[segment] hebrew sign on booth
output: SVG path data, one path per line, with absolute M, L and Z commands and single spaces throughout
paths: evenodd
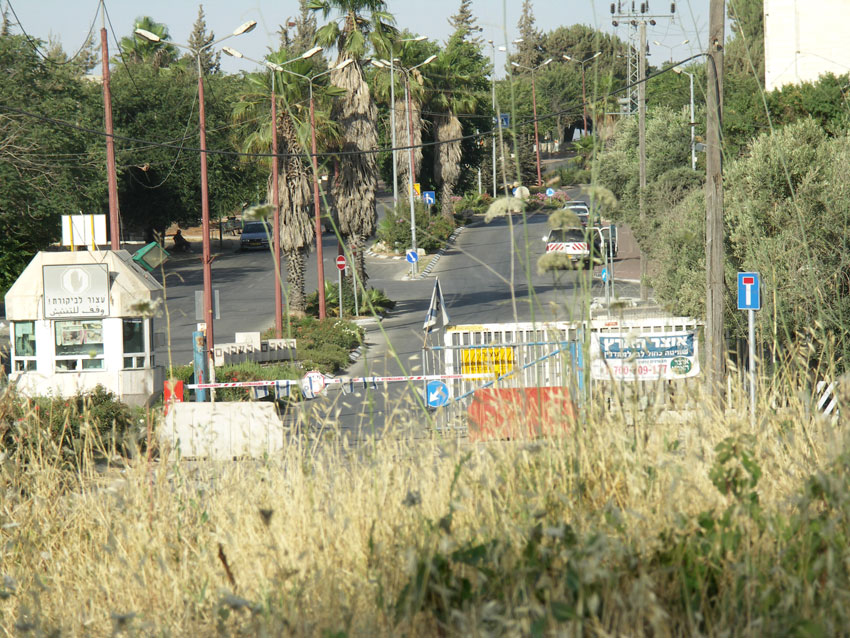
M 667 380 L 680 379 L 699 375 L 698 340 L 695 331 L 685 332 L 656 333 L 633 336 L 627 335 L 605 334 L 594 335 L 591 341 L 591 375 L 594 380 L 652 381 L 662 379 Z

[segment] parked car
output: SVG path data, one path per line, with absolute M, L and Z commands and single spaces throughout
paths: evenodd
M 270 223 L 263 221 L 250 221 L 243 224 L 240 242 L 240 250 L 255 248 L 268 248 L 272 231 Z

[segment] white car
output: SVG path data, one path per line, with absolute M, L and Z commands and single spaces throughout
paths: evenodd
M 561 253 L 569 256 L 571 263 L 576 264 L 580 262 L 587 265 L 600 260 L 602 253 L 603 238 L 601 229 L 593 227 L 576 227 L 564 229 L 554 229 L 542 238 L 546 245 L 546 253 Z

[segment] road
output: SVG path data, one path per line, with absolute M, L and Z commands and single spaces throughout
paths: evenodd
M 477 221 L 464 230 L 425 279 L 408 279 L 408 264 L 402 260 L 368 257 L 369 286 L 382 290 L 398 304 L 382 321 L 367 326 L 365 355 L 345 372 L 349 376 L 381 376 L 422 373 L 423 324 L 436 277 L 440 280 L 452 324 L 566 320 L 579 319 L 582 295 L 603 296 L 602 284 L 587 271 L 564 271 L 554 274 L 538 275 L 536 265 L 545 248 L 541 239 L 546 231 L 546 214 L 531 214 L 524 223 L 520 216 L 498 219 L 489 224 Z M 222 250 L 214 241 L 213 287 L 221 290 L 222 319 L 216 321 L 216 342 L 231 341 L 236 331 L 264 330 L 273 324 L 273 261 L 269 251 L 239 252 L 235 240 L 226 241 Z M 310 422 L 330 420 L 359 438 L 363 433 L 395 426 L 400 421 L 394 416 L 412 407 L 424 417 L 420 384 L 395 383 L 376 389 L 365 388 L 347 396 L 337 389 L 328 390 L 321 399 L 304 403 Z M 188 363 L 191 359 L 191 333 L 194 328 L 194 291 L 202 288 L 198 254 L 178 257 L 168 263 L 166 278 L 167 307 L 170 315 L 171 353 L 174 363 Z M 336 239 L 329 234 L 322 237 L 326 278 L 336 278 Z M 307 270 L 307 290 L 316 290 L 315 253 L 311 254 Z M 164 350 L 158 352 L 158 362 L 166 362 Z M 511 230 L 514 241 L 513 256 L 511 249 Z

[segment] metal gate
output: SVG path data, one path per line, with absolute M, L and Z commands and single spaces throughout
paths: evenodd
M 494 386 L 502 388 L 558 387 L 567 388 L 572 396 L 577 396 L 582 382 L 581 365 L 580 324 L 570 322 L 540 323 L 522 323 L 465 325 L 447 326 L 443 336 L 443 344 L 425 348 L 423 359 L 426 373 L 440 373 L 448 375 L 462 375 L 462 378 L 448 380 L 449 401 L 445 408 L 441 408 L 436 419 L 438 426 L 459 429 L 465 428 L 465 416 L 475 390 Z
M 462 430 L 466 427 L 466 413 L 475 390 L 490 387 L 509 388 L 564 387 L 578 404 L 601 394 L 614 396 L 615 384 L 622 390 L 623 380 L 593 378 L 592 356 L 599 351 L 600 338 L 619 336 L 625 343 L 635 339 L 648 339 L 673 333 L 692 335 L 694 364 L 699 371 L 697 344 L 701 322 L 689 317 L 656 317 L 652 318 L 597 319 L 590 322 L 590 352 L 586 351 L 585 322 L 575 322 L 482 324 L 445 326 L 442 344 L 424 347 L 423 361 L 426 374 L 460 375 L 462 378 L 445 380 L 450 400 L 435 414 L 437 427 Z M 665 401 L 696 379 L 692 376 L 673 382 L 666 381 L 654 385 L 656 400 Z M 649 391 L 650 385 L 642 383 L 636 385 Z M 584 383 L 585 378 L 590 379 L 589 386 Z

